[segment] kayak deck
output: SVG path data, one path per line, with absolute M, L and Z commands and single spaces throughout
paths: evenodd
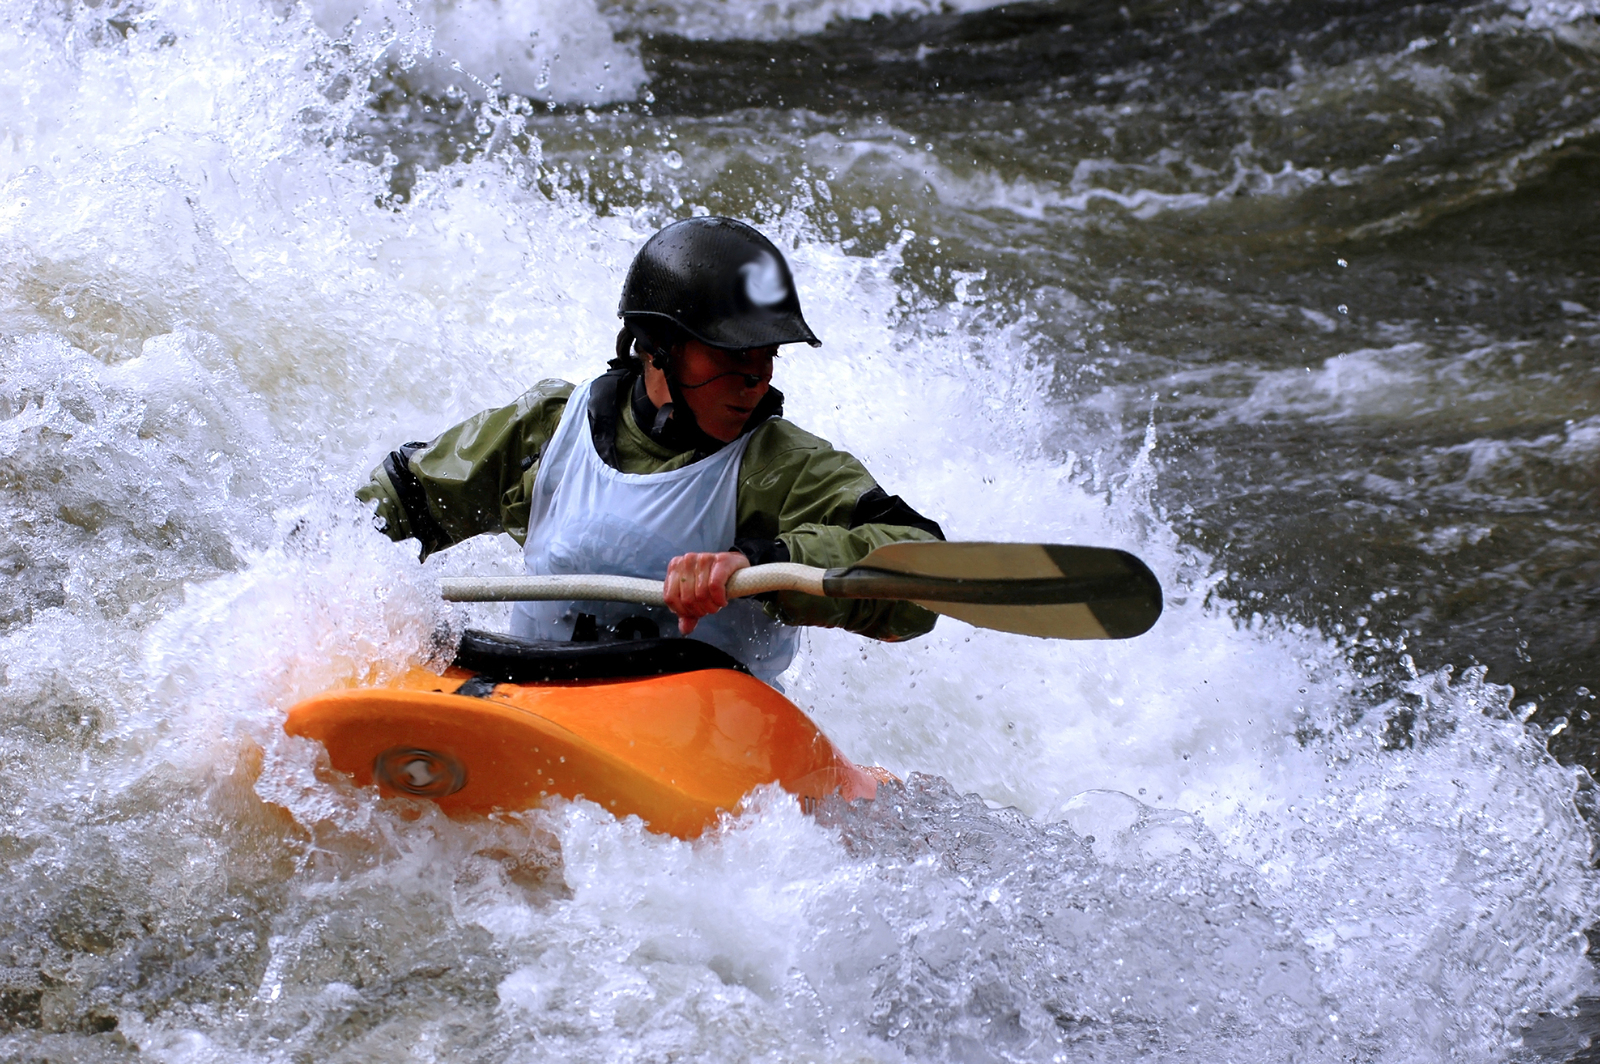
M 500 683 L 455 665 L 441 675 L 416 668 L 389 686 L 332 691 L 306 700 L 290 710 L 285 731 L 321 742 L 333 767 L 385 795 L 433 799 L 450 816 L 528 809 L 553 796 L 590 799 L 618 816 L 637 815 L 653 830 L 684 838 L 695 837 L 759 785 L 776 782 L 808 807 L 834 793 L 848 800 L 873 797 L 883 770 L 864 770 L 848 760 L 800 709 L 768 685 L 734 668 L 703 668 L 657 676 L 547 683 Z

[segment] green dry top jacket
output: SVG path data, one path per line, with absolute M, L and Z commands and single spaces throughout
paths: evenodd
M 574 385 L 546 379 L 508 406 L 482 412 L 426 443 L 411 443 L 390 454 L 356 495 L 375 504 L 380 528 L 393 539 L 418 538 L 424 557 L 475 535 L 505 531 L 520 543 L 526 539 L 534 483 L 541 453 L 554 434 Z M 897 541 L 944 539 L 939 526 L 879 487 L 859 461 L 780 417 L 783 396 L 773 388 L 749 420 L 751 438 L 741 466 L 737 488 L 735 548 L 756 564 L 786 560 L 825 568 L 849 566 L 880 546 Z M 684 436 L 670 419 L 670 406 L 658 411 L 647 397 L 637 367 L 622 359 L 591 387 L 589 422 L 598 453 L 613 467 L 633 475 L 677 470 L 723 445 L 697 431 Z M 764 610 L 786 624 L 838 627 L 886 641 L 909 639 L 932 630 L 937 616 L 910 601 L 829 599 L 791 592 L 762 596 Z

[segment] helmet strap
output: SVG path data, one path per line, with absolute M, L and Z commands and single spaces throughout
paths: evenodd
M 740 376 L 748 387 L 754 387 L 771 379 L 757 374 L 751 374 L 738 371 L 727 371 L 694 385 L 679 385 L 684 390 L 695 390 L 706 386 L 727 376 Z
M 658 416 L 658 422 L 663 422 L 668 418 L 678 421 L 681 438 L 690 439 L 700 435 L 698 423 L 684 393 L 683 386 L 677 376 L 677 368 L 669 356 L 664 367 L 657 361 L 656 365 L 663 371 L 672 402 L 670 412 L 664 408 Z
M 668 420 L 675 420 L 684 438 L 691 439 L 703 434 L 677 377 L 675 361 L 670 351 L 659 346 L 643 334 L 643 330 L 635 331 L 625 327 L 623 332 L 631 341 L 631 349 L 643 360 L 647 359 L 650 365 L 662 372 L 669 392 L 670 402 L 658 409 L 653 432 L 659 433 Z M 624 346 L 623 337 L 619 335 L 619 353 Z

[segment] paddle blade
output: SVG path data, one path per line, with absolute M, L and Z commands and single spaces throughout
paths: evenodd
M 930 610 L 981 627 L 1047 638 L 1078 639 L 1121 639 L 1140 635 L 1154 625 L 1162 610 L 1162 589 L 1151 571 L 1136 556 L 1116 549 L 1039 544 L 910 542 L 882 546 L 848 569 L 828 571 L 823 588 L 829 597 L 912 599 Z

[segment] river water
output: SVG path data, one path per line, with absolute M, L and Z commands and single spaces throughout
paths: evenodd
M 925 0 L 320 2 L 2 0 L 0 53 L 0 1060 L 1500 1061 L 1573 1059 L 1600 1028 L 1585 937 L 1600 905 L 1591 847 L 1600 489 L 1600 8 L 1572 0 L 1494 4 L 1313 0 L 934 4 Z M 787 687 L 849 754 L 906 778 L 873 803 L 806 816 L 772 793 L 694 845 L 652 836 L 583 802 L 470 824 L 350 788 L 280 730 L 286 708 L 311 693 L 445 661 L 462 626 L 502 623 L 503 607 L 443 607 L 437 576 L 517 568 L 508 538 L 469 543 L 428 561 L 374 533 L 350 493 L 385 452 L 553 376 L 582 380 L 610 353 L 619 283 L 638 244 L 665 221 L 707 211 L 750 218 L 788 248 L 821 349 L 785 352 L 777 371 L 793 419 L 861 456 L 882 482 L 960 538 L 1095 543 L 1136 550 L 1168 586 L 1167 614 L 1150 634 L 1124 644 L 1051 644 L 942 622 L 929 638 L 894 646 L 811 632 Z

